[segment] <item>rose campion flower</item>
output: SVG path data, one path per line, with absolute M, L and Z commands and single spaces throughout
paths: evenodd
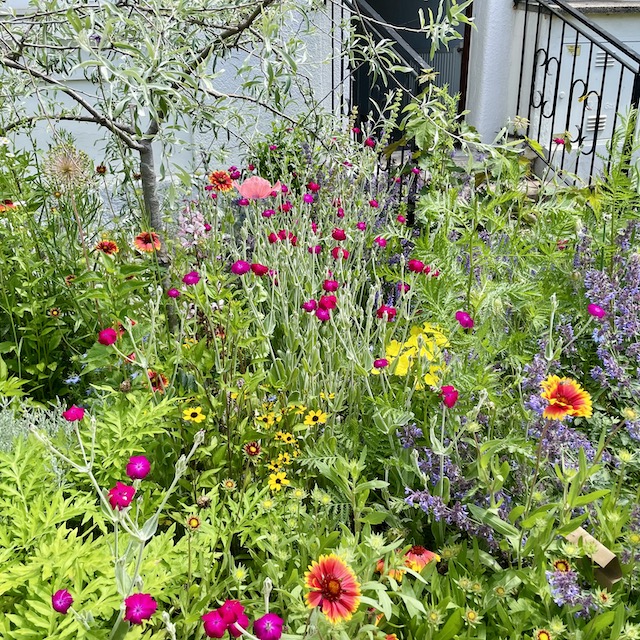
M 474 327 L 474 321 L 468 313 L 462 311 L 458 311 L 455 315 L 456 319 L 462 327 L 466 329 L 470 329 Z
M 308 194 L 308 193 L 303 195 L 303 201 L 308 204 L 310 204 L 314 202 L 314 198 L 312 194 Z
M 316 246 L 312 246 L 308 247 L 308 252 L 312 254 L 320 254 L 322 250 L 322 246 L 320 245 L 314 245 Z
M 401 215 L 398 215 L 396 219 L 398 223 L 403 224 L 407 223 L 406 222 L 406 220 L 405 216 Z
M 285 201 L 279 208 L 282 212 L 287 213 L 291 211 L 293 207 L 292 203 L 289 201 Z
M 319 307 L 329 311 L 335 309 L 337 305 L 337 297 L 333 295 L 322 295 L 318 303 Z
M 413 167 L 411 170 L 414 175 L 418 175 L 421 173 L 421 169 L 418 167 Z
M 321 188 L 319 184 L 312 181 L 310 181 L 307 185 L 307 187 L 311 192 L 316 193 L 321 189 L 319 188 Z
M 374 368 L 378 369 L 382 369 L 387 367 L 389 364 L 388 360 L 385 358 L 379 358 L 381 359 L 376 359 L 373 364 Z
M 606 315 L 606 311 L 598 305 L 590 303 L 587 308 L 589 314 L 594 317 L 598 319 L 602 319 Z
M 118 335 L 114 328 L 109 327 L 104 329 L 99 332 L 98 337 L 98 342 L 103 345 L 108 346 L 113 345 L 117 340 Z
M 65 589 L 62 589 L 55 592 L 52 596 L 51 600 L 53 609 L 57 612 L 65 615 L 71 607 L 74 601 L 72 596 L 69 591 Z
M 379 206 L 379 204 L 377 200 L 376 199 L 372 199 L 368 201 L 371 208 L 378 208 Z
M 278 145 L 274 144 L 269 145 L 269 151 L 274 151 L 278 149 Z
M 383 304 L 377 309 L 376 314 L 379 319 L 383 319 L 386 315 L 387 322 L 393 321 L 397 314 L 397 310 L 393 307 Z
M 207 637 L 212 638 L 223 638 L 227 630 L 228 626 L 224 621 L 217 610 L 215 611 L 211 611 L 201 616 L 204 624 L 204 630 Z
M 409 270 L 415 273 L 420 273 L 424 271 L 425 265 L 422 261 L 416 259 L 412 259 L 408 261 L 407 266 Z
M 334 247 L 331 252 L 332 257 L 336 260 L 340 259 L 341 258 L 344 260 L 348 259 L 349 255 L 350 255 L 349 251 L 346 250 L 340 247 Z
M 129 478 L 143 480 L 150 473 L 151 465 L 149 460 L 144 456 L 131 456 L 126 467 L 126 473 Z
M 381 236 L 377 236 L 374 240 L 374 243 L 380 247 L 381 248 L 385 248 L 387 245 L 387 240 Z
M 343 217 L 344 219 L 345 212 L 343 208 L 342 207 L 338 207 L 337 210 L 337 217 L 342 219 Z
M 284 624 L 284 620 L 274 613 L 268 613 L 254 621 L 253 626 L 254 635 L 260 640 L 280 640 L 282 633 L 282 628 Z
M 262 212 L 261 216 L 265 218 L 269 218 L 274 215 L 275 215 L 275 210 L 271 209 L 266 209 Z
M 316 234 L 318 230 L 318 226 L 316 222 L 312 220 L 311 224 L 311 228 L 313 233 Z
M 108 493 L 109 501 L 113 509 L 118 510 L 129 507 L 136 491 L 134 487 L 126 485 L 118 481 L 115 487 L 111 488 Z
M 407 293 L 411 288 L 409 284 L 402 282 L 398 282 L 397 287 L 399 293 Z
M 323 284 L 323 290 L 327 292 L 333 292 L 337 291 L 339 287 L 339 284 L 336 280 L 326 279 Z
M 330 318 L 330 311 L 327 309 L 320 307 L 315 312 L 316 317 L 321 321 L 324 322 L 328 321 Z
M 196 285 L 200 281 L 200 277 L 197 271 L 193 271 L 188 273 L 183 276 L 182 282 L 187 285 Z
M 251 265 L 247 261 L 239 260 L 231 265 L 231 272 L 236 275 L 243 275 L 247 273 L 247 272 L 251 270 Z
M 128 621 L 132 624 L 142 624 L 143 621 L 150 619 L 157 609 L 157 604 L 153 597 L 149 594 L 144 594 L 140 593 L 131 595 L 125 599 L 125 611 L 124 620 Z
M 358 127 L 353 126 L 351 130 L 356 135 L 361 133 L 361 129 Z
M 236 624 L 246 630 L 250 624 L 248 617 L 244 613 L 239 616 L 235 623 L 229 625 L 228 630 L 231 636 L 235 638 L 239 638 L 243 635 L 242 631 L 237 628 Z
M 364 142 L 364 146 L 368 147 L 369 148 L 375 148 L 376 144 L 376 142 L 372 137 L 368 137 Z
M 253 263 L 250 267 L 252 272 L 257 276 L 261 276 L 265 275 L 270 272 L 269 271 L 269 267 L 266 266 L 258 263 Z
M 85 411 L 83 407 L 79 407 L 73 404 L 71 407 L 62 413 L 63 418 L 69 422 L 80 421 L 84 418 Z
M 286 194 L 289 192 L 289 188 L 287 185 L 283 184 L 282 184 L 280 189 L 282 194 Z
M 167 290 L 166 294 L 169 298 L 176 299 L 181 296 L 181 292 L 177 289 L 176 288 L 172 288 L 168 290 Z
M 253 163 L 249 163 L 247 167 L 248 171 L 252 172 L 253 171 L 255 170 L 255 165 Z
M 356 224 L 356 228 L 361 231 L 365 231 L 366 229 L 366 223 L 362 221 L 361 221 Z
M 317 301 L 314 299 L 310 299 L 302 304 L 302 306 L 303 310 L 307 312 L 311 312 L 315 311 L 318 305 Z
M 446 407 L 451 408 L 455 405 L 458 399 L 459 394 L 455 387 L 450 385 L 446 385 L 441 387 L 441 393 L 443 401 Z
M 334 228 L 334 229 L 331 234 L 333 239 L 337 241 L 342 241 L 346 240 L 346 233 L 343 229 L 339 228 Z
M 240 616 L 244 614 L 244 606 L 237 600 L 226 600 L 224 604 L 218 609 L 218 612 L 225 623 L 231 624 L 237 621 Z
M 271 244 L 277 243 L 279 239 L 278 235 L 274 232 L 273 232 L 268 235 L 268 239 Z
M 250 204 L 250 200 L 246 198 L 240 198 L 239 200 L 238 198 L 237 204 L 240 206 L 247 206 Z

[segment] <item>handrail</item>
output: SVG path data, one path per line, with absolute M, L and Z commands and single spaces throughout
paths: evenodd
M 536 3 L 543 6 L 556 16 L 561 17 L 561 12 L 556 9 L 554 5 L 560 7 L 563 12 L 567 13 L 602 38 L 608 43 L 621 51 L 629 58 L 640 65 L 640 54 L 629 47 L 624 43 L 601 27 L 578 10 L 573 7 L 565 0 L 535 0 Z M 627 62 L 621 59 L 613 52 L 606 50 L 613 57 L 622 64 L 629 66 Z M 572 25 L 577 31 L 586 37 L 591 35 Z M 524 0 L 514 0 L 514 4 L 518 7 Z

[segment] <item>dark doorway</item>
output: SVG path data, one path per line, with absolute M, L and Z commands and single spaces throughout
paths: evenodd
M 442 47 L 436 52 L 434 58 L 430 57 L 431 41 L 423 34 L 405 30 L 401 28 L 420 29 L 419 9 L 423 10 L 427 19 L 429 9 L 437 16 L 440 0 L 356 0 L 362 15 L 372 19 L 367 25 L 368 31 L 377 39 L 388 38 L 396 42 L 395 51 L 401 56 L 404 64 L 413 68 L 418 74 L 422 68 L 433 68 L 437 73 L 435 84 L 439 86 L 448 85 L 450 94 L 460 93 L 459 111 L 464 110 L 466 89 L 466 73 L 468 58 L 469 28 L 462 24 L 458 28 L 461 39 L 449 43 L 449 49 Z M 379 82 L 374 84 L 368 76 L 367 69 L 363 67 L 354 73 L 353 99 L 363 120 L 371 108 L 371 100 L 379 102 L 390 89 Z M 395 81 L 413 94 L 418 91 L 417 74 L 395 74 Z M 399 28 L 395 29 L 378 24 L 378 21 Z

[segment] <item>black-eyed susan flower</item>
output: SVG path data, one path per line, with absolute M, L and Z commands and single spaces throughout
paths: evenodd
M 182 419 L 186 421 L 197 423 L 201 423 L 206 419 L 206 415 L 202 414 L 202 409 L 199 405 L 198 407 L 190 407 L 183 410 L 183 414 Z
M 568 378 L 560 378 L 555 375 L 551 375 L 541 383 L 543 390 L 541 397 L 548 401 L 548 406 L 544 409 L 543 418 L 555 420 L 563 420 L 566 416 L 579 417 L 592 417 L 592 403 L 590 394 L 581 387 L 575 380 Z
M 270 471 L 275 472 L 281 471 L 280 470 L 282 466 L 282 465 L 278 460 L 274 459 L 272 459 L 269 463 L 268 467 Z
M 291 456 L 290 454 L 285 452 L 286 453 L 281 453 L 279 454 L 277 459 L 278 463 L 284 466 L 291 464 Z
M 187 527 L 191 530 L 197 530 L 201 525 L 201 521 L 199 517 L 194 515 L 192 515 L 187 518 Z
M 325 424 L 328 418 L 328 414 L 321 411 L 310 411 L 305 417 L 304 424 L 309 426 L 313 426 L 319 424 Z
M 276 420 L 275 414 L 270 412 L 271 413 L 262 414 L 255 416 L 255 420 L 263 426 L 268 429 L 275 424 Z
M 268 485 L 271 490 L 275 492 L 279 491 L 284 487 L 290 484 L 290 482 L 286 477 L 286 472 L 278 472 L 270 474 L 268 481 Z

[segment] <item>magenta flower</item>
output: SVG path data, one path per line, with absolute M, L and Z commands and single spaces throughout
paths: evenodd
M 266 209 L 261 213 L 262 217 L 267 218 L 271 217 L 271 216 L 275 215 L 275 210 L 271 209 Z
M 131 456 L 126 467 L 126 474 L 129 478 L 142 480 L 149 474 L 151 467 L 150 461 L 144 456 Z
M 419 273 L 423 272 L 425 265 L 422 261 L 416 259 L 412 259 L 408 261 L 407 266 L 409 270 L 415 273 Z
M 167 289 L 166 295 L 171 298 L 176 299 L 181 296 L 181 292 L 177 289 L 176 288 L 172 288 L 168 290 Z
M 587 310 L 590 315 L 598 319 L 602 319 L 606 315 L 606 311 L 601 307 L 592 303 L 588 305 Z
M 444 403 L 446 407 L 451 408 L 455 405 L 458 399 L 459 394 L 455 387 L 450 385 L 446 385 L 441 387 L 441 395 Z
M 253 163 L 249 163 L 247 167 L 247 168 L 249 172 L 253 172 L 255 169 L 255 165 Z
M 566 142 L 564 138 L 553 138 L 553 143 L 557 145 L 561 145 L 564 146 Z
M 318 319 L 319 320 L 323 322 L 329 321 L 330 317 L 330 311 L 327 309 L 321 307 L 317 309 L 316 308 L 315 314 Z
M 254 635 L 260 640 L 280 640 L 282 633 L 282 628 L 284 624 L 284 620 L 277 615 L 272 613 L 268 613 L 253 622 L 253 627 Z
M 248 617 L 244 614 L 239 615 L 237 620 L 236 620 L 235 624 L 230 624 L 228 628 L 229 633 L 235 638 L 237 638 L 244 634 L 237 628 L 236 624 L 246 630 L 249 626 L 250 623 Z
M 470 329 L 474 327 L 474 321 L 468 313 L 462 311 L 458 311 L 455 315 L 456 319 L 462 327 L 466 329 Z
M 212 226 L 208 223 L 206 223 L 205 222 L 204 227 L 205 232 L 210 232 L 212 230 Z
M 109 327 L 104 329 L 99 332 L 98 337 L 98 342 L 103 345 L 107 346 L 112 345 L 117 341 L 118 334 L 114 328 Z
M 399 293 L 404 293 L 408 292 L 411 288 L 409 284 L 402 282 L 398 282 L 397 287 Z
M 287 213 L 292 210 L 293 206 L 291 202 L 287 201 L 286 201 L 281 205 L 279 206 L 279 210 L 280 210 L 285 213 Z
M 341 258 L 345 260 L 350 256 L 349 251 L 346 250 L 340 247 L 335 247 L 331 250 L 331 254 L 334 259 L 337 260 Z
M 396 219 L 398 223 L 403 224 L 407 223 L 406 222 L 406 220 L 405 216 L 401 215 L 398 215 Z
M 308 252 L 312 254 L 320 254 L 322 250 L 322 246 L 320 245 L 314 245 L 316 246 L 312 246 L 308 247 Z
M 411 170 L 414 175 L 418 175 L 421 173 L 421 169 L 418 167 L 413 167 L 412 170 Z
M 274 144 L 269 145 L 269 151 L 274 151 L 278 149 L 278 145 Z
M 327 292 L 333 292 L 337 291 L 339 287 L 339 283 L 336 280 L 326 279 L 323 284 L 323 290 Z
M 384 304 L 380 306 L 376 312 L 376 314 L 379 319 L 384 319 L 386 315 L 387 322 L 393 321 L 398 311 L 393 307 Z
M 374 240 L 374 243 L 380 247 L 384 249 L 387 245 L 387 240 L 381 236 L 377 236 Z
M 328 311 L 335 309 L 337 305 L 337 297 L 333 295 L 322 295 L 318 303 L 319 307 Z
M 204 624 L 204 630 L 207 637 L 212 638 L 222 638 L 227 631 L 228 625 L 224 621 L 217 610 L 211 611 L 205 614 L 201 617 Z
M 352 127 L 351 131 L 356 135 L 361 133 L 361 129 L 358 127 Z
M 266 266 L 258 263 L 253 263 L 250 267 L 251 270 L 255 275 L 260 276 L 266 275 L 269 271 L 269 267 Z
M 312 220 L 311 224 L 311 228 L 313 233 L 316 234 L 318 230 L 318 226 L 316 222 Z
M 247 198 L 239 198 L 237 202 L 238 205 L 241 206 L 247 206 L 250 204 L 250 200 Z
M 337 210 L 337 217 L 340 218 L 344 218 L 345 212 L 343 208 L 342 207 L 338 207 Z
M 340 228 L 334 228 L 334 229 L 331 234 L 333 239 L 337 241 L 342 241 L 346 240 L 346 234 L 344 230 Z
M 150 619 L 157 609 L 157 604 L 153 597 L 149 594 L 144 594 L 140 593 L 131 595 L 125 599 L 125 611 L 124 620 L 128 621 L 132 624 L 142 624 L 143 620 Z
M 368 137 L 364 142 L 364 146 L 371 148 L 375 148 L 376 144 L 376 142 L 372 137 Z
M 196 285 L 200 281 L 200 277 L 197 271 L 192 271 L 183 276 L 182 282 L 187 285 Z
M 365 231 L 366 229 L 366 223 L 362 221 L 360 221 L 356 224 L 356 228 L 361 231 Z
M 218 612 L 225 623 L 231 624 L 237 621 L 242 614 L 244 614 L 244 606 L 237 600 L 226 600 L 224 604 L 218 609 Z
M 385 358 L 379 358 L 381 359 L 376 359 L 373 364 L 374 368 L 378 369 L 382 369 L 387 367 L 389 364 L 388 360 Z
M 243 260 L 239 260 L 231 265 L 231 272 L 236 275 L 243 275 L 251 270 L 251 264 Z
M 287 185 L 282 184 L 280 189 L 281 191 L 281 193 L 286 194 L 289 192 L 289 189 Z
M 136 491 L 135 487 L 126 485 L 118 481 L 115 487 L 111 488 L 108 493 L 110 503 L 112 508 L 118 510 L 129 507 Z
M 377 200 L 375 199 L 370 199 L 369 202 L 370 207 L 373 208 L 378 208 L 379 206 L 379 204 Z
M 307 187 L 311 192 L 316 193 L 321 189 L 319 188 L 321 188 L 319 184 L 312 181 L 310 181 L 307 185 Z
M 51 600 L 53 609 L 57 612 L 62 614 L 66 614 L 72 605 L 74 600 L 72 596 L 69 591 L 65 589 L 62 589 L 55 592 L 52 596 Z
M 273 232 L 268 235 L 268 239 L 271 244 L 277 243 L 279 239 L 278 235 L 274 232 Z
M 310 204 L 314 202 L 314 198 L 312 194 L 307 193 L 303 195 L 303 202 Z
M 62 413 L 63 418 L 69 422 L 80 421 L 84 418 L 85 411 L 84 408 L 73 405 L 71 407 Z
M 313 312 L 317 308 L 318 304 L 316 300 L 314 299 L 310 299 L 302 304 L 302 309 L 306 311 L 307 312 Z

